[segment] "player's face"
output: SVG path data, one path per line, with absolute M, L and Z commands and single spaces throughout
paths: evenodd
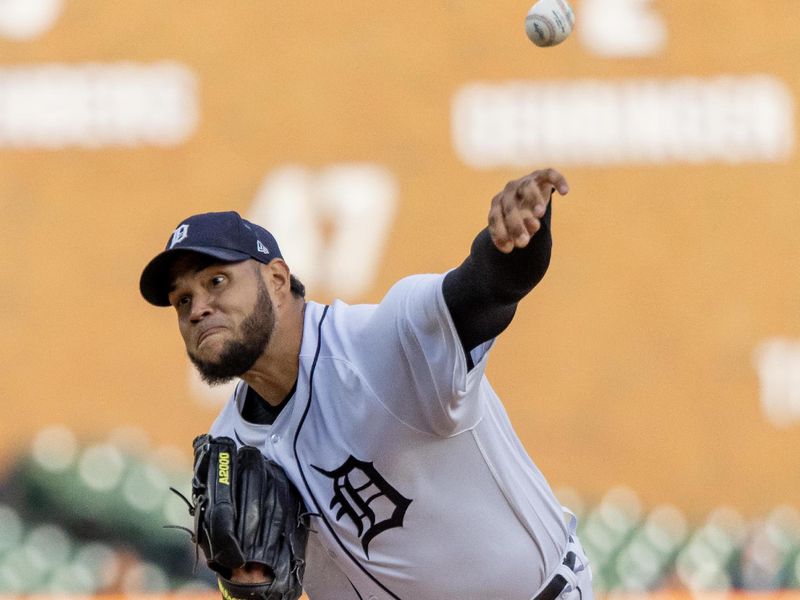
M 249 370 L 264 352 L 270 340 L 275 324 L 274 310 L 267 288 L 254 261 L 208 265 L 191 258 L 177 262 L 174 272 L 173 285 L 169 298 L 178 315 L 179 326 L 189 356 L 205 381 L 212 385 L 225 383 Z

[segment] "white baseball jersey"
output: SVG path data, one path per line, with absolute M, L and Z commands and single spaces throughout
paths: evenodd
M 248 387 L 242 382 L 213 425 L 210 433 L 260 448 L 264 455 L 281 465 L 302 494 L 312 517 L 304 587 L 311 600 L 387 599 L 422 600 L 530 600 L 560 565 L 570 535 L 559 503 L 515 434 L 503 407 L 484 374 L 491 341 L 473 351 L 474 368 L 468 370 L 462 346 L 442 295 L 443 275 L 419 275 L 400 280 L 378 305 L 348 305 L 338 301 L 329 306 L 307 302 L 295 395 L 271 425 L 250 424 L 240 415 Z

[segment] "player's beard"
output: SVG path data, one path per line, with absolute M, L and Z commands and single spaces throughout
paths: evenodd
M 259 276 L 259 285 L 257 301 L 253 311 L 241 322 L 238 338 L 226 342 L 216 360 L 203 360 L 188 350 L 189 358 L 198 370 L 203 381 L 212 386 L 226 383 L 250 370 L 257 360 L 264 352 L 271 338 L 275 323 L 273 306 L 265 284 Z

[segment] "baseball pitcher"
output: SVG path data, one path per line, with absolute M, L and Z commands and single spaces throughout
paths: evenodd
M 139 286 L 144 299 L 157 306 L 173 306 L 189 357 L 209 384 L 242 380 L 207 433 L 196 438 L 192 506 L 195 539 L 218 578 L 224 598 L 297 599 L 303 591 L 313 600 L 592 600 L 591 573 L 575 531 L 575 520 L 561 506 L 518 439 L 501 402 L 484 374 L 495 338 L 511 323 L 519 302 L 537 285 L 547 271 L 551 249 L 551 194 L 567 194 L 568 184 L 559 172 L 547 168 L 510 182 L 491 201 L 487 227 L 478 233 L 464 262 L 445 274 L 414 275 L 398 281 L 377 305 L 321 304 L 306 300 L 304 288 L 282 258 L 277 242 L 268 231 L 233 212 L 199 214 L 185 219 L 171 234 L 166 248 L 144 268 Z

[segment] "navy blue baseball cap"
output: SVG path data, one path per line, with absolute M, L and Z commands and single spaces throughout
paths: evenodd
M 252 258 L 263 263 L 267 263 L 276 258 L 282 258 L 278 245 L 274 237 L 266 229 L 244 219 L 236 211 L 204 213 L 192 216 L 183 221 L 171 234 L 164 251 L 151 260 L 143 271 L 140 280 L 140 292 L 147 301 L 156 306 L 170 306 L 168 296 L 171 283 L 171 269 L 174 262 L 184 252 L 194 252 L 213 257 L 223 262 L 238 262 Z

